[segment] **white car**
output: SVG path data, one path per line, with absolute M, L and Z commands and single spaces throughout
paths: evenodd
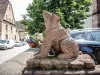
M 14 46 L 17 47 L 18 47 L 22 46 L 21 42 L 16 41 Z
M 13 48 L 14 47 L 14 43 L 16 43 L 12 40 L 0 40 L 0 49 L 5 49 L 5 50 L 9 48 Z

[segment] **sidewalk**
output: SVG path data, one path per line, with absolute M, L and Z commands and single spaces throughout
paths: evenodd
M 34 55 L 34 53 L 35 53 L 39 50 L 37 49 L 33 48 L 35 49 L 30 49 L 22 53 L 7 61 L 2 64 L 0 64 L 0 75 L 21 75 L 22 71 L 26 66 L 26 62 L 30 57 Z
M 4 63 L 4 62 L 9 60 L 18 55 L 22 53 L 30 48 L 28 44 L 25 45 L 20 47 L 15 47 L 11 49 L 5 50 L 0 51 L 0 64 Z

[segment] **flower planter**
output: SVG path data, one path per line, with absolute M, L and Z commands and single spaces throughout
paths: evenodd
M 30 47 L 34 48 L 38 45 L 36 43 L 28 43 Z

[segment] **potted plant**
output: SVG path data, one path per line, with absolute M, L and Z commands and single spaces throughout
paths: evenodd
M 28 43 L 30 47 L 35 48 L 37 45 L 38 47 L 38 41 L 32 38 L 30 39 L 29 39 Z

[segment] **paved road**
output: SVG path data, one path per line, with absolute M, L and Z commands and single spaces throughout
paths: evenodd
M 4 50 L 0 50 L 0 64 L 1 64 L 6 61 L 10 59 L 23 52 L 29 49 L 30 48 L 29 45 L 25 45 L 20 47 L 15 47 L 12 49 Z

